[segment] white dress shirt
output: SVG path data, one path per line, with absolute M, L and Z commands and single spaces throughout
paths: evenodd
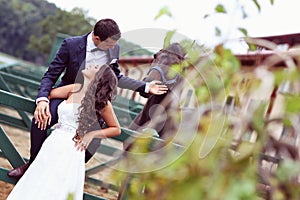
M 108 63 L 108 51 L 104 51 L 97 48 L 94 43 L 92 39 L 92 32 L 88 35 L 87 39 L 86 54 L 86 67 L 90 65 L 98 65 L 102 66 L 104 64 Z

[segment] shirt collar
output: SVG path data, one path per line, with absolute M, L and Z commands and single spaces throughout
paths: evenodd
M 87 45 L 86 50 L 90 52 L 91 50 L 97 48 L 97 47 L 94 43 L 92 39 L 92 33 L 94 32 L 90 32 L 87 38 Z

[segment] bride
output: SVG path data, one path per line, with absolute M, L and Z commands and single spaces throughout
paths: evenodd
M 73 84 L 53 89 L 50 94 L 50 98 L 62 98 L 66 99 L 58 106 L 58 113 L 59 119 L 55 129 L 52 132 L 43 145 L 39 153 L 34 161 L 12 190 L 7 199 L 10 200 L 31 200 L 35 199 L 52 200 L 64 200 L 71 196 L 75 200 L 79 200 L 83 199 L 83 195 L 85 172 L 85 155 L 84 151 L 94 138 L 106 138 L 115 136 L 121 134 L 121 129 L 112 107 L 111 101 L 115 92 L 117 83 L 117 79 L 111 68 L 107 65 L 101 66 L 97 65 L 88 67 L 82 71 L 84 78 L 84 84 Z M 39 122 L 39 127 L 43 129 L 51 120 L 51 115 L 43 122 Z M 100 123 L 101 129 L 94 130 L 93 127 Z

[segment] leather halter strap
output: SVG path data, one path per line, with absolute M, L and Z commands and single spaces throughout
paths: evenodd
M 162 69 L 160 68 L 162 67 L 157 66 L 153 66 L 155 67 L 152 67 L 148 70 L 147 75 L 149 75 L 149 73 L 153 70 L 157 70 L 159 73 L 161 77 L 163 84 L 170 85 L 174 84 L 176 83 L 178 78 L 178 74 L 176 75 L 174 79 L 168 80 L 166 78 L 164 74 Z

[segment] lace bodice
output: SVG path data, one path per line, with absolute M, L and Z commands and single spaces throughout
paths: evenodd
M 77 103 L 68 103 L 64 100 L 58 107 L 58 123 L 56 127 L 57 128 L 66 128 L 76 130 L 76 129 L 78 125 L 77 121 L 78 119 L 78 107 L 81 105 Z

